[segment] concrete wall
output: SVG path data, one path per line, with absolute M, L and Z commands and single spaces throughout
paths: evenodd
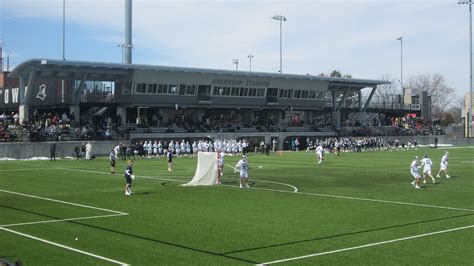
M 57 145 L 56 152 L 56 157 L 65 157 L 67 156 L 72 157 L 74 153 L 74 147 L 81 144 L 83 142 L 71 141 L 65 142 L 32 142 L 8 143 L 0 143 L 0 158 L 6 158 L 25 159 L 35 157 L 50 157 L 50 146 L 54 143 Z M 120 143 L 120 141 L 91 141 L 92 147 L 92 154 L 97 156 L 104 155 L 108 155 L 112 149 Z M 123 143 L 127 145 L 131 144 L 127 141 Z

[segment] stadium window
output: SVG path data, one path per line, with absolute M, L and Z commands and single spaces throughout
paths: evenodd
M 308 98 L 309 92 L 308 90 L 302 90 L 301 94 L 301 98 L 306 99 Z
M 186 87 L 186 85 L 182 84 L 180 84 L 179 87 L 179 93 L 177 94 L 181 95 L 185 95 Z
M 221 95 L 222 93 L 222 87 L 216 86 L 215 85 L 212 89 L 212 95 Z
M 231 88 L 229 87 L 225 87 L 224 86 L 222 95 L 227 96 L 231 95 L 230 94 Z
M 318 92 L 317 93 L 317 99 L 323 99 L 324 97 L 324 93 L 320 91 Z
M 294 98 L 301 98 L 301 90 L 295 90 L 294 93 Z
M 243 97 L 247 96 L 248 92 L 248 88 L 246 88 L 242 87 L 240 91 L 240 96 L 244 96 Z
M 293 89 L 289 89 L 288 91 L 287 98 L 292 98 L 293 94 Z
M 255 97 L 257 92 L 257 89 L 255 88 L 251 88 L 250 87 L 248 96 L 251 97 Z
M 281 98 L 287 98 L 288 92 L 288 90 L 284 89 L 280 89 L 279 96 Z
M 312 99 L 316 98 L 316 91 L 309 91 L 309 98 Z
M 162 94 L 163 94 L 167 93 L 168 87 L 168 85 L 166 84 L 160 84 L 158 85 L 158 89 L 157 93 Z
M 136 93 L 145 93 L 146 91 L 146 85 L 148 84 L 144 83 L 138 83 L 136 87 Z
M 261 88 L 260 88 L 258 89 L 257 90 L 257 97 L 264 97 L 265 95 L 265 89 Z
M 186 95 L 195 95 L 196 93 L 196 86 L 194 85 L 187 85 L 186 88 Z
M 231 96 L 239 96 L 239 92 L 240 88 L 238 87 L 232 87 L 231 92 Z
M 177 92 L 178 86 L 176 85 L 169 85 L 169 89 L 168 93 L 171 94 L 176 94 Z
M 147 87 L 147 93 L 151 93 L 155 94 L 157 91 L 157 84 L 148 84 Z

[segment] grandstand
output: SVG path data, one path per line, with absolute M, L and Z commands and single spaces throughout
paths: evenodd
M 378 99 L 374 97 L 377 86 L 387 84 L 387 81 L 363 79 L 322 77 L 318 76 L 161 66 L 41 59 L 32 59 L 21 63 L 10 72 L 3 72 L 0 90 L 0 115 L 2 137 L 4 141 L 126 140 L 173 137 L 177 134 L 196 139 L 206 134 L 230 134 L 234 138 L 238 138 L 259 135 L 268 143 L 276 137 L 281 149 L 286 136 L 308 136 L 312 137 L 366 135 L 425 135 L 439 133 L 422 114 L 422 101 L 415 104 L 402 104 L 399 96 L 388 99 Z M 64 90 L 61 84 L 64 79 Z

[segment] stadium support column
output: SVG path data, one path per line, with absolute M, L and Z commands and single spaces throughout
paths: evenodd
M 336 129 L 340 128 L 341 122 L 341 115 L 337 105 L 336 104 L 336 100 L 337 94 L 336 96 L 336 91 L 332 91 L 331 93 L 332 109 L 332 124 Z
M 365 111 L 363 107 L 362 98 L 362 94 L 360 90 L 358 92 L 359 113 L 359 115 L 361 126 L 367 125 L 366 124 L 366 115 Z
M 117 116 L 121 117 L 120 118 L 120 121 L 117 121 L 123 125 L 126 123 L 126 108 L 122 107 L 117 107 L 116 112 Z
M 28 120 L 29 114 L 29 107 L 26 101 L 26 98 L 27 88 L 25 85 L 25 81 L 23 75 L 20 75 L 19 82 L 20 103 L 19 108 L 19 114 L 18 112 L 20 123 L 22 123 L 24 121 Z

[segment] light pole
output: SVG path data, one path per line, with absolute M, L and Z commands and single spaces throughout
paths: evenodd
M 122 64 L 128 63 L 127 64 L 129 63 L 125 62 L 125 57 L 126 57 L 125 55 L 126 51 L 125 53 L 125 48 L 132 48 L 133 50 L 133 45 L 129 44 L 121 43 L 117 45 L 117 47 L 121 47 L 122 49 Z
M 233 58 L 232 63 L 236 65 L 236 72 L 238 69 L 239 59 L 234 59 Z
M 63 11 L 62 36 L 62 59 L 64 62 L 65 58 L 65 0 L 63 0 Z M 65 85 L 64 78 L 61 82 L 61 102 L 64 103 L 65 99 Z
M 467 126 L 467 137 L 471 137 L 472 133 L 471 127 L 472 121 L 472 105 L 473 83 L 472 62 L 472 3 L 473 5 L 472 0 L 468 0 L 470 1 L 459 1 L 458 4 L 465 4 L 469 5 L 469 37 L 470 41 L 469 45 L 470 65 L 470 76 L 469 83 L 470 81 L 469 90 L 469 104 Z
M 249 62 L 249 72 L 253 71 L 252 70 L 252 59 L 254 56 L 250 54 L 249 56 L 248 54 Z
M 400 47 L 401 57 L 400 66 L 401 70 L 400 77 L 400 81 L 402 92 L 402 100 L 401 98 L 402 105 L 402 109 L 404 109 L 404 105 L 405 101 L 404 96 L 405 98 L 405 90 L 403 84 L 403 38 L 402 36 L 396 39 L 400 41 Z
M 271 19 L 280 21 L 280 68 L 279 72 L 282 73 L 282 23 L 283 21 L 287 21 L 286 17 L 285 17 L 282 15 L 276 15 L 272 17 L 271 18 Z

